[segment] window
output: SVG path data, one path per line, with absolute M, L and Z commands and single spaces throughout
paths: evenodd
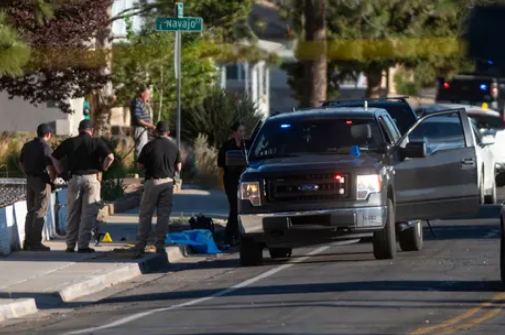
M 492 130 L 504 130 L 505 128 L 504 122 L 499 116 L 491 115 L 483 115 L 469 114 L 469 117 L 474 121 L 477 128 L 477 129 Z
M 440 151 L 458 149 L 465 147 L 465 138 L 462 124 L 458 113 L 451 114 L 438 116 L 433 116 L 426 119 L 415 128 L 412 133 L 409 134 L 409 142 L 424 141 L 427 147 L 427 153 L 430 154 Z
M 387 126 L 393 133 L 393 141 L 395 142 L 399 140 L 401 136 L 401 134 L 398 129 L 396 125 L 389 115 L 384 116 L 384 120 Z
M 240 64 L 229 64 L 231 65 L 226 65 L 226 79 L 229 80 L 244 80 L 245 76 L 245 74 L 244 67 Z
M 382 130 L 388 144 L 393 144 L 395 141 L 391 132 L 388 128 L 384 119 L 385 118 L 381 116 L 379 119 L 381 130 Z
M 290 121 L 291 120 L 276 120 L 268 122 L 262 127 L 250 152 L 251 154 L 250 159 L 259 159 L 283 157 L 301 154 L 349 154 L 353 146 L 359 146 L 361 151 L 369 151 L 380 150 L 385 141 L 380 131 L 376 120 L 371 118 L 323 118 L 311 119 L 307 118 Z M 370 125 L 372 136 L 367 140 L 357 137 L 355 130 L 363 126 L 361 125 Z

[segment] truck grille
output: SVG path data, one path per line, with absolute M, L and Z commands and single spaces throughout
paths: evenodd
M 289 176 L 267 179 L 267 200 L 270 202 L 288 202 L 292 201 L 309 202 L 340 200 L 344 200 L 350 198 L 351 194 L 351 183 L 350 174 L 320 173 L 318 174 L 309 174 Z

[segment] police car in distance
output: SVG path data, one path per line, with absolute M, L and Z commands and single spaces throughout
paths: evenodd
M 416 251 L 422 249 L 423 239 L 422 220 L 476 214 L 479 209 L 479 194 L 477 182 L 477 161 L 470 121 L 464 109 L 455 109 L 434 113 L 421 118 L 402 134 L 386 109 L 363 107 L 325 107 L 300 110 L 268 117 L 259 128 L 249 151 L 245 156 L 240 150 L 227 152 L 227 165 L 246 165 L 239 184 L 239 227 L 241 235 L 240 258 L 242 266 L 262 264 L 263 249 L 268 248 L 271 258 L 288 258 L 294 247 L 327 243 L 336 240 L 352 240 L 373 234 L 373 252 L 376 259 L 391 259 L 396 256 L 398 240 L 402 251 Z M 447 123 L 449 118 L 458 128 L 463 137 L 436 137 L 431 144 L 426 144 L 426 130 L 441 122 Z M 450 149 L 440 145 L 444 142 L 451 142 Z

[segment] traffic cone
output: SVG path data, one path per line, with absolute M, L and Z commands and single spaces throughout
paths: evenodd
M 113 242 L 113 241 L 109 233 L 106 233 L 103 238 L 102 241 L 102 242 L 107 243 Z

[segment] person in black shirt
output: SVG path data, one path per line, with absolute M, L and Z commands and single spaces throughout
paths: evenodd
M 219 150 L 218 159 L 218 167 L 222 169 L 223 175 L 223 181 L 226 195 L 230 206 L 228 220 L 225 232 L 225 244 L 233 245 L 238 238 L 238 200 L 237 196 L 238 188 L 238 182 L 245 167 L 229 166 L 225 166 L 226 152 L 232 150 L 248 150 L 250 146 L 250 140 L 245 139 L 246 129 L 243 123 L 237 122 L 230 128 L 233 132 L 233 137 L 225 142 Z
M 74 252 L 78 241 L 78 252 L 86 253 L 95 251 L 89 246 L 92 236 L 92 231 L 95 226 L 101 201 L 101 185 L 99 175 L 102 171 L 107 171 L 114 160 L 114 155 L 102 139 L 93 138 L 93 123 L 89 120 L 82 120 L 79 125 L 79 135 L 62 142 L 52 155 L 53 162 L 59 174 L 63 174 L 63 169 L 60 162 L 63 158 L 67 158 L 67 169 L 71 177 L 69 181 L 67 190 L 68 204 L 67 245 L 67 252 Z
M 165 253 L 165 242 L 169 226 L 169 219 L 172 208 L 174 185 L 174 180 L 177 171 L 181 171 L 182 166 L 180 153 L 175 143 L 168 138 L 169 132 L 168 122 L 160 121 L 156 127 L 157 137 L 153 140 L 144 146 L 137 161 L 138 170 L 145 170 L 145 179 L 144 190 L 140 206 L 138 236 L 138 241 L 134 249 L 139 253 L 143 253 L 147 245 L 148 239 L 152 224 L 152 219 L 155 209 L 157 212 L 157 222 L 155 234 L 155 244 L 157 253 Z
M 58 177 L 51 161 L 52 148 L 47 143 L 51 137 L 51 128 L 46 124 L 40 124 L 37 129 L 37 137 L 23 146 L 19 160 L 21 170 L 27 175 L 26 199 L 27 203 L 27 213 L 25 223 L 25 237 L 23 249 L 33 251 L 49 251 L 50 248 L 42 244 L 42 232 L 44 224 L 44 219 L 49 208 L 51 192 L 51 184 Z

